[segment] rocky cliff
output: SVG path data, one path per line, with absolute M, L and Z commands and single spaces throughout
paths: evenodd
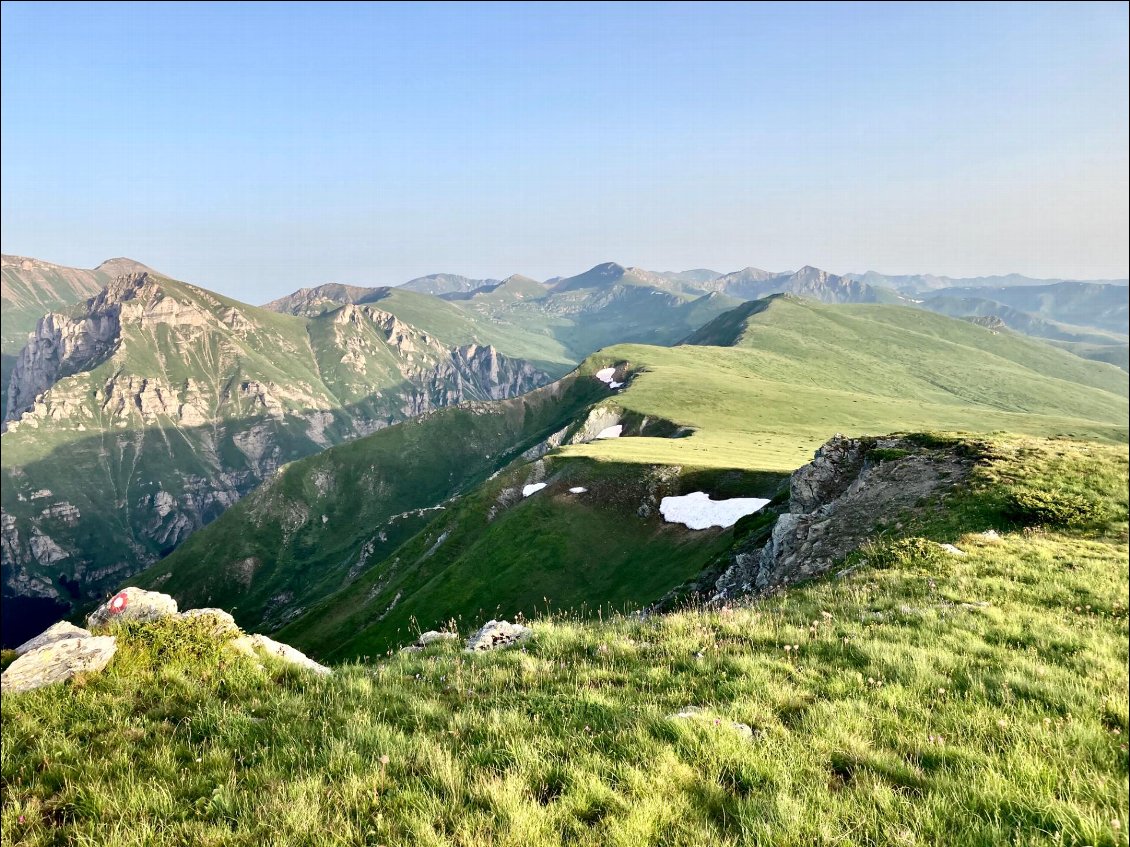
M 770 532 L 755 533 L 735 549 L 729 566 L 714 585 L 711 600 L 718 602 L 745 595 L 760 595 L 823 574 L 884 529 L 891 528 L 967 477 L 973 462 L 968 448 L 948 445 L 931 446 L 927 440 L 902 438 L 847 438 L 838 435 L 819 448 L 812 462 L 791 474 L 788 503 L 780 509 Z
M 168 552 L 289 461 L 424 412 L 467 401 L 510 397 L 547 383 L 549 377 L 527 362 L 506 357 L 489 345 L 451 344 L 376 308 L 351 306 L 310 319 L 270 313 L 146 271 L 123 276 L 70 313 L 44 315 L 16 360 L 9 386 L 3 456 L 2 566 L 4 596 L 37 596 L 69 602 L 95 596 Z

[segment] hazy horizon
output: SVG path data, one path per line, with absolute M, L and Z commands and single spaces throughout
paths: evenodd
M 18 3 L 2 5 L 2 251 L 82 268 L 125 255 L 174 276 L 254 303 L 327 282 L 377 286 L 440 272 L 483 278 L 569 276 L 604 260 L 656 270 L 820 267 L 834 273 L 934 274 L 959 278 L 1017 273 L 1034 278 L 1123 279 L 1130 275 L 1127 6 L 1113 3 L 1065 4 L 425 5 L 66 5 Z

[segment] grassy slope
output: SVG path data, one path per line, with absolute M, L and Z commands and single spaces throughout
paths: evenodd
M 567 448 L 567 454 L 621 461 L 782 470 L 794 469 L 833 433 L 871 433 L 899 429 L 937 428 L 975 432 L 1021 432 L 1039 435 L 1065 434 L 1123 442 L 1127 436 L 1127 384 L 1125 374 L 1110 366 L 1087 362 L 1043 343 L 909 308 L 865 305 L 830 306 L 779 296 L 768 302 L 751 302 L 734 311 L 704 327 L 689 340 L 736 345 L 732 347 L 699 347 L 693 343 L 672 349 L 620 345 L 600 351 L 593 362 L 627 361 L 643 371 L 617 401 L 628 410 L 671 420 L 699 430 L 687 439 L 623 439 Z
M 204 530 L 192 535 L 176 552 L 129 581 L 144 586 L 158 586 L 189 604 L 230 606 L 241 622 L 258 623 L 271 615 L 272 598 L 289 593 L 288 605 L 306 605 L 345 585 L 366 541 L 374 542 L 368 557 L 376 561 L 420 529 L 431 513 L 409 514 L 440 505 L 451 496 L 480 482 L 523 450 L 566 425 L 579 409 L 601 396 L 604 387 L 593 381 L 582 383 L 570 378 L 513 400 L 441 410 L 296 462 Z M 253 558 L 254 582 L 236 563 Z
M 246 622 L 258 622 L 266 596 L 287 591 L 314 598 L 328 595 L 331 580 L 341 589 L 286 627 L 281 636 L 325 658 L 381 653 L 415 625 L 431 629 L 454 617 L 470 622 L 495 614 L 534 613 L 537 609 L 647 603 L 695 574 L 728 545 L 731 532 L 691 532 L 665 525 L 654 512 L 659 497 L 701 489 L 723 495 L 719 480 L 728 472 L 740 479 L 725 495 L 771 496 L 783 472 L 793 470 L 835 431 L 876 433 L 894 427 L 1089 434 L 1118 439 L 1127 401 L 1108 390 L 1065 383 L 1067 379 L 1109 385 L 1107 370 L 1022 338 L 998 336 L 969 324 L 909 309 L 822 306 L 780 298 L 741 309 L 768 323 L 752 326 L 722 318 L 738 347 L 613 347 L 590 358 L 578 371 L 584 384 L 594 385 L 591 374 L 603 365 L 625 360 L 644 370 L 626 391 L 606 396 L 606 404 L 697 428 L 690 438 L 631 437 L 562 448 L 538 465 L 520 464 L 436 514 L 424 530 L 418 522 L 378 544 L 357 570 L 357 582 L 342 583 L 341 574 L 356 564 L 365 541 L 379 537 L 384 516 L 340 526 L 338 511 L 372 499 L 347 478 L 329 496 L 311 494 L 314 469 L 324 462 L 345 466 L 352 460 L 338 449 L 287 472 L 306 493 L 296 490 L 287 507 L 329 516 L 326 526 L 309 519 L 292 538 L 274 522 L 257 525 L 239 508 L 191 540 L 180 554 L 149 569 L 142 582 L 155 585 L 166 572 L 175 575 L 165 589 L 203 601 L 218 574 L 246 555 L 286 563 L 279 581 L 247 591 L 233 581 L 215 598 L 238 604 Z M 370 456 L 389 434 L 379 433 L 351 448 Z M 518 495 L 524 483 L 546 480 L 551 487 L 526 500 Z M 1068 418 L 1064 412 L 1074 405 L 1094 415 L 1093 421 Z M 416 473 L 411 458 L 396 463 L 406 477 Z M 661 466 L 673 466 L 662 485 L 654 481 Z M 878 352 L 872 357 L 854 351 L 870 342 Z M 461 412 L 441 420 L 457 431 Z M 591 488 L 584 496 L 569 495 L 572 485 Z M 980 404 L 969 399 L 970 386 L 985 396 Z M 711 339 L 724 340 L 718 327 L 706 328 Z
M 954 493 L 929 527 L 907 529 L 961 545 L 965 558 L 936 553 L 882 556 L 844 578 L 811 584 L 747 608 L 583 622 L 561 617 L 533 621 L 535 635 L 525 649 L 470 657 L 446 646 L 369 665 L 345 665 L 324 681 L 272 665 L 190 656 L 191 639 L 158 658 L 151 647 L 157 626 L 129 635 L 107 671 L 66 686 L 2 699 L 3 843 L 149 845 L 375 844 L 396 845 L 844 845 L 1125 845 L 1127 829 L 1127 457 L 1125 449 L 1056 442 L 1006 445 L 969 491 Z M 1106 504 L 1106 519 L 1083 529 L 1005 533 L 997 543 L 967 533 L 1005 524 L 998 506 L 1017 484 L 1078 491 Z M 666 717 L 690 704 L 706 709 L 703 720 L 681 721 Z M 748 742 L 727 728 L 729 719 L 749 723 L 757 734 Z
M 695 531 L 662 522 L 655 510 L 660 498 L 705 489 L 719 496 L 773 496 L 783 481 L 783 475 L 742 472 L 699 472 L 584 460 L 551 458 L 535 465 L 520 465 L 456 501 L 426 528 L 368 570 L 356 581 L 279 632 L 279 637 L 327 659 L 379 654 L 410 639 L 418 631 L 438 628 L 455 619 L 464 629 L 494 617 L 530 616 L 551 609 L 585 609 L 588 615 L 642 607 L 700 573 L 705 564 L 730 549 L 735 535 L 729 528 Z M 526 482 L 544 477 L 548 487 L 525 498 L 518 493 Z M 571 493 L 573 487 L 587 488 L 584 493 Z

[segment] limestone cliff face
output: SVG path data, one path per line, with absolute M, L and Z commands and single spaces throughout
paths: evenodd
M 310 319 L 269 313 L 148 272 L 123 275 L 69 315 L 50 314 L 42 318 L 16 361 L 9 387 L 5 427 L 0 555 L 5 595 L 92 598 L 166 554 L 287 463 L 324 448 L 441 407 L 467 401 L 506 398 L 546 384 L 550 378 L 526 362 L 505 357 L 489 346 L 452 346 L 372 306 L 351 306 Z
M 52 386 L 61 378 L 95 366 L 108 357 L 118 342 L 120 331 L 119 309 L 115 303 L 111 309 L 90 313 L 76 320 L 57 314 L 48 314 L 41 319 L 16 361 L 8 388 L 6 421 L 19 418 L 22 413 L 33 408 L 38 395 Z
M 790 480 L 790 497 L 767 538 L 758 537 L 735 550 L 730 565 L 714 585 L 712 600 L 718 603 L 738 596 L 763 594 L 823 574 L 901 514 L 917 509 L 923 501 L 964 480 L 972 466 L 972 459 L 963 452 L 946 447 L 929 448 L 905 438 L 852 439 L 837 435 L 818 450 L 812 462 L 795 471 Z

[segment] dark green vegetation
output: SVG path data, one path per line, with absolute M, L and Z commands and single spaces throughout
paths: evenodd
M 450 644 L 373 663 L 342 665 L 328 678 L 218 654 L 195 634 L 161 624 L 130 629 L 109 669 L 62 688 L 3 698 L 0 766 L 4 844 L 213 845 L 672 845 L 1124 845 L 1130 821 L 1127 805 L 1127 453 L 1125 447 L 1011 438 L 993 442 L 969 482 L 895 535 L 877 538 L 855 561 L 851 574 L 799 587 L 752 606 L 599 621 L 557 615 L 533 621 L 534 636 L 524 649 L 469 657 Z M 1074 494 L 1095 507 L 1085 519 L 1060 527 L 1018 526 L 1006 512 L 1020 493 Z M 966 556 L 947 555 L 931 541 L 955 542 Z M 690 720 L 670 717 L 690 705 L 703 710 Z M 749 725 L 752 740 L 731 729 L 730 720 Z
M 657 506 L 662 497 L 702 490 L 718 496 L 773 496 L 783 478 L 836 431 L 851 435 L 929 428 L 1074 436 L 1126 442 L 1127 388 L 1122 373 L 1023 338 L 908 308 L 881 306 L 830 306 L 785 296 L 744 304 L 691 337 L 730 347 L 618 345 L 587 359 L 568 388 L 534 394 L 540 428 L 498 428 L 486 448 L 479 436 L 488 407 L 451 410 L 406 427 L 394 427 L 290 467 L 272 482 L 133 581 L 170 592 L 185 605 L 232 605 L 237 619 L 248 628 L 280 626 L 280 638 L 325 659 L 374 655 L 404 640 L 411 627 L 436 628 L 455 618 L 465 625 L 493 616 L 568 608 L 639 608 L 687 581 L 715 561 L 734 539 L 731 530 L 692 531 L 662 522 Z M 634 374 L 628 386 L 612 395 L 592 374 L 619 363 Z M 467 473 L 454 473 L 440 458 L 461 455 L 462 432 L 468 432 L 468 450 L 489 453 L 483 460 L 464 459 Z M 563 431 L 546 456 L 517 456 L 547 434 Z M 626 437 L 591 441 L 598 430 L 619 421 Z M 374 485 L 387 462 L 404 484 Z M 523 498 L 524 485 L 545 482 L 547 488 Z M 416 452 L 400 451 L 401 438 L 426 447 Z M 525 398 L 497 407 L 496 416 L 525 404 Z M 437 506 L 444 508 L 397 517 L 405 511 Z

